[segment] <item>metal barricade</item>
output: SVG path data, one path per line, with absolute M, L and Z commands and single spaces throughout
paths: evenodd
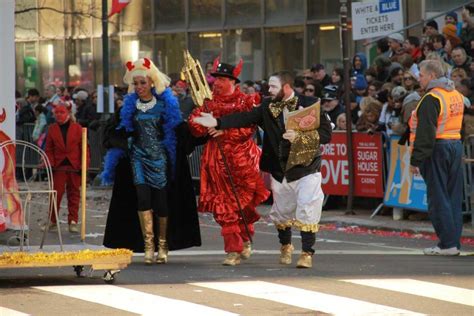
M 195 149 L 188 157 L 188 161 L 190 168 L 191 175 L 193 180 L 199 180 L 200 178 L 200 173 L 201 157 L 204 147 L 204 145 L 203 145 L 195 148 Z
M 464 206 L 464 214 L 471 214 L 471 223 L 474 227 L 474 220 L 472 204 L 472 196 L 474 188 L 472 184 L 473 177 L 472 172 L 473 172 L 472 163 L 474 162 L 474 158 L 472 155 L 472 150 L 474 143 L 474 135 L 469 135 L 464 141 L 464 152 L 463 167 L 463 171 L 464 193 L 463 191 L 464 198 L 463 202 Z

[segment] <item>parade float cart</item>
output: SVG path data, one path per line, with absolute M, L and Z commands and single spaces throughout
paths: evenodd
M 81 237 L 82 245 L 75 247 L 75 251 L 64 251 L 60 225 L 58 220 L 57 231 L 60 251 L 56 252 L 43 251 L 43 246 L 50 226 L 52 213 L 59 219 L 56 198 L 57 193 L 54 189 L 52 168 L 48 158 L 43 150 L 33 143 L 17 140 L 7 140 L 0 143 L 0 158 L 3 158 L 3 164 L 1 181 L 1 189 L 0 220 L 3 216 L 3 228 L 0 232 L 10 229 L 16 232 L 19 243 L 19 251 L 2 253 L 0 246 L 0 269 L 57 267 L 72 266 L 78 277 L 82 276 L 85 267 L 90 265 L 90 276 L 94 270 L 105 270 L 103 280 L 108 283 L 114 283 L 116 275 L 130 264 L 133 252 L 127 249 L 104 250 L 103 248 L 97 249 L 86 249 L 85 239 L 86 223 L 86 198 L 87 148 L 87 131 L 84 127 L 82 137 L 82 151 L 81 220 Z M 49 211 L 45 212 L 47 218 L 44 225 L 39 251 L 31 251 L 29 235 L 30 229 L 31 205 L 33 199 L 45 201 Z M 42 170 L 45 181 L 41 188 L 36 185 L 29 185 L 30 181 L 24 178 L 20 186 L 16 179 L 15 170 L 19 164 L 25 176 L 25 165 L 34 160 L 38 170 Z M 37 178 L 37 173 L 32 176 Z

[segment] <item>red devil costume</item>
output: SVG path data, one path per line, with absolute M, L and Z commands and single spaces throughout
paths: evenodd
M 256 130 L 256 126 L 229 129 L 217 138 L 210 138 L 206 144 L 201 159 L 201 188 L 198 211 L 203 212 L 212 212 L 216 221 L 222 228 L 221 233 L 224 239 L 225 250 L 228 255 L 223 265 L 235 265 L 240 263 L 240 258 L 249 258 L 251 250 L 248 234 L 240 214 L 238 205 L 233 192 L 227 171 L 217 141 L 221 144 L 236 190 L 237 195 L 248 225 L 249 232 L 252 236 L 254 232 L 253 222 L 258 221 L 260 217 L 256 210 L 256 206 L 268 198 L 269 192 L 265 189 L 264 184 L 260 176 L 259 165 L 261 151 L 253 140 L 253 136 Z M 234 113 L 251 111 L 254 106 L 254 98 L 241 92 L 235 84 L 240 82 L 238 78 L 242 67 L 242 60 L 236 67 L 221 62 L 217 58 L 214 63 L 212 76 L 216 78 L 213 87 L 213 100 L 207 100 L 203 106 L 194 110 L 189 119 L 191 133 L 199 138 L 208 134 L 208 129 L 194 123 L 192 118 L 200 116 L 200 112 L 212 112 L 215 117 L 219 117 Z
M 77 224 L 78 222 L 78 213 L 80 197 L 81 173 L 82 132 L 82 128 L 80 124 L 73 122 L 70 118 L 71 104 L 67 101 L 61 101 L 55 106 L 53 111 L 56 119 L 56 123 L 51 124 L 48 130 L 45 152 L 51 164 L 53 171 L 54 188 L 57 192 L 57 200 L 58 214 L 61 201 L 65 190 L 67 191 L 68 207 L 68 215 L 69 231 L 73 233 L 79 232 Z M 51 223 L 53 229 L 56 224 L 56 220 L 54 212 L 52 212 Z M 89 151 L 86 159 L 89 164 Z

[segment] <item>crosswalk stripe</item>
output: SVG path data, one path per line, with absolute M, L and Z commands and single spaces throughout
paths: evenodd
M 238 281 L 236 282 L 216 282 L 190 283 L 188 284 L 211 289 L 256 298 L 268 300 L 311 310 L 323 312 L 331 314 L 341 315 L 350 313 L 352 315 L 367 315 L 371 313 L 405 315 L 425 315 L 410 311 L 358 300 L 344 297 L 307 290 L 297 288 L 263 281 Z
M 155 315 L 158 313 L 165 315 L 199 315 L 208 316 L 215 315 L 224 316 L 237 315 L 226 311 L 189 302 L 180 300 L 172 299 L 151 294 L 121 287 L 109 285 L 78 285 L 74 286 L 47 286 L 33 287 L 36 289 L 66 296 L 91 302 L 142 315 Z
M 27 316 L 30 314 L 26 314 L 18 311 L 3 307 L 0 306 L 0 315 L 3 316 Z
M 409 294 L 455 303 L 471 306 L 474 306 L 474 291 L 472 290 L 429 282 L 410 279 L 350 279 L 341 281 L 362 285 Z

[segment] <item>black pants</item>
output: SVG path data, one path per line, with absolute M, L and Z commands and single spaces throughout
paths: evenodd
M 136 187 L 138 203 L 138 211 L 152 210 L 157 213 L 158 217 L 167 217 L 169 212 L 168 208 L 166 188 L 160 189 L 153 188 L 147 185 L 137 185 Z
M 315 233 L 311 232 L 305 232 L 301 231 L 302 243 L 302 250 L 309 253 L 313 254 L 314 253 L 314 249 L 312 249 L 315 243 L 316 238 Z M 292 233 L 290 226 L 285 229 L 278 229 L 278 232 L 279 240 L 282 245 L 286 245 L 291 243 L 291 239 Z

